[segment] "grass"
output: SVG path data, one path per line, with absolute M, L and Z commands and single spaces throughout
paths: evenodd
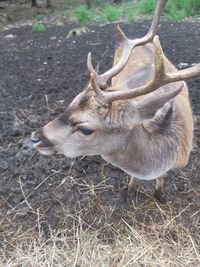
M 135 6 L 132 2 L 124 2 L 121 7 L 123 11 L 124 19 L 125 22 L 131 22 L 136 20 L 137 14 L 137 10 Z
M 193 210 L 193 214 L 189 217 L 193 220 L 193 228 L 189 227 L 187 220 L 184 216 L 189 216 L 188 212 L 194 204 L 182 201 L 181 208 L 179 203 L 178 208 L 174 202 L 170 202 L 163 206 L 149 198 L 141 203 L 132 205 L 131 209 L 126 210 L 110 205 L 103 200 L 103 194 L 108 195 L 113 189 L 113 185 L 108 186 L 110 180 L 105 177 L 100 183 L 95 184 L 87 178 L 74 179 L 72 176 L 65 177 L 62 186 L 58 186 L 55 190 L 53 194 L 60 205 L 57 209 L 53 216 L 59 218 L 58 225 L 62 225 L 62 229 L 56 225 L 53 229 L 49 226 L 47 235 L 47 229 L 43 231 L 47 213 L 38 203 L 35 207 L 29 203 L 29 197 L 48 181 L 51 176 L 47 176 L 29 195 L 25 195 L 23 190 L 24 198 L 23 202 L 27 204 L 26 209 L 20 210 L 20 204 L 14 208 L 1 221 L 1 227 L 0 238 L 2 245 L 0 249 L 0 267 L 16 267 L 20 266 L 25 267 L 86 267 L 84 266 L 93 267 L 139 267 L 143 266 L 156 267 L 181 267 L 185 266 L 192 267 L 200 266 L 200 249 L 199 245 L 200 239 L 198 229 L 199 217 L 198 219 L 199 210 Z M 84 199 L 82 205 L 78 200 L 76 205 L 71 208 L 62 200 L 71 195 L 71 187 L 74 183 L 78 184 L 81 193 Z M 23 213 L 35 216 L 30 227 L 21 225 L 15 230 L 12 229 L 12 219 L 22 216 Z M 20 188 L 24 188 L 23 183 Z
M 95 22 L 102 23 L 111 22 L 119 20 L 122 16 L 122 10 L 121 8 L 110 5 L 107 5 L 103 7 L 105 8 L 89 9 L 88 11 L 88 9 L 84 7 L 80 7 L 76 9 L 72 12 L 74 16 L 75 16 L 79 23 L 84 24 L 86 24 L 92 21 L 97 21 Z
M 166 12 L 170 18 L 175 19 L 173 20 L 178 20 L 188 16 L 192 16 L 199 15 L 200 13 L 200 1 L 194 0 L 186 1 L 188 0 L 180 0 L 182 1 L 174 0 L 175 1 L 170 0 L 167 4 L 166 8 Z
M 93 226 L 86 224 L 79 211 L 79 215 L 71 214 L 67 214 L 73 218 L 72 223 L 74 226 L 70 235 L 67 228 L 55 231 L 51 230 L 48 238 L 43 234 L 39 216 L 35 227 L 38 231 L 29 230 L 23 233 L 19 232 L 8 244 L 4 246 L 1 252 L 0 266 L 5 267 L 13 267 L 17 266 L 30 267 L 61 267 L 65 266 L 90 267 L 126 267 L 131 266 L 138 267 L 142 266 L 159 267 L 179 267 L 188 266 L 193 267 L 200 265 L 200 253 L 198 245 L 188 230 L 179 223 L 177 223 L 179 214 L 171 219 L 160 224 L 143 225 L 142 227 L 136 223 L 130 224 L 122 218 L 120 223 L 117 228 L 111 224 L 105 224 L 102 229 L 92 230 Z M 113 233 L 113 240 L 104 240 L 99 237 L 104 228 Z M 166 212 L 162 209 L 161 212 Z
M 95 11 L 96 10 L 88 10 L 88 9 L 84 7 L 80 7 L 76 9 L 75 8 L 74 15 L 78 20 L 80 24 L 81 22 L 82 24 L 90 22 L 94 15 Z
M 4 30 L 4 28 L 1 24 L 0 26 L 0 32 L 3 32 Z
M 114 6 L 110 5 L 106 5 L 102 11 L 101 18 L 102 21 L 105 22 L 111 22 L 119 20 L 122 16 L 123 12 L 122 14 L 122 9 L 119 7 Z
M 38 21 L 42 21 L 45 17 L 45 15 L 43 14 L 37 14 L 36 17 L 37 22 Z
M 157 0 L 143 0 L 139 3 L 138 8 L 138 12 L 141 14 L 153 14 L 155 10 L 157 2 Z
M 84 6 L 79 7 L 75 9 L 72 13 L 77 19 L 79 23 L 86 24 L 92 21 L 99 23 L 113 22 L 114 21 L 123 20 L 127 22 L 135 21 L 135 19 L 140 17 L 141 15 L 154 14 L 155 8 L 158 0 L 142 0 L 138 2 L 127 1 L 119 5 L 114 5 L 106 4 L 103 2 L 98 6 L 94 9 L 88 9 Z M 173 20 L 179 20 L 185 17 L 192 16 L 200 14 L 200 0 L 168 0 L 165 10 L 165 13 L 167 17 Z
M 179 20 L 185 17 L 193 16 L 196 15 L 200 15 L 200 1 L 198 0 L 168 0 L 167 4 L 166 5 L 165 12 L 168 17 L 173 20 Z M 139 9 L 139 13 L 144 14 L 151 14 L 154 12 L 157 1 L 155 0 L 142 0 L 139 5 L 138 8 Z
M 34 23 L 32 26 L 33 31 L 40 32 L 42 32 L 46 30 L 46 28 L 44 24 L 42 23 Z

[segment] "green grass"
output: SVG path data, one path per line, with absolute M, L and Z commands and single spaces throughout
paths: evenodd
M 194 16 L 200 14 L 200 1 L 198 0 L 173 0 L 169 0 L 166 6 L 166 12 L 170 18 L 174 20 L 178 20 L 188 16 Z
M 0 32 L 3 32 L 4 30 L 4 28 L 1 24 L 0 26 Z
M 167 4 L 166 5 L 165 12 L 168 17 L 173 20 L 179 20 L 185 17 L 193 16 L 196 15 L 200 15 L 200 0 L 168 0 Z M 142 0 L 139 5 L 138 8 L 139 13 L 142 14 L 153 14 L 156 6 L 157 1 L 155 0 Z
M 127 20 L 125 21 L 130 21 L 134 20 L 135 16 L 134 15 L 134 11 L 133 4 L 126 3 L 121 6 L 117 6 L 109 5 L 99 6 L 98 8 L 94 9 L 89 9 L 89 10 L 85 7 L 80 7 L 71 12 L 71 14 L 75 16 L 79 23 L 84 24 L 86 24 L 92 21 L 94 21 L 98 23 L 105 23 L 117 21 L 123 19 Z M 67 16 L 69 13 L 68 11 Z M 63 13 L 65 16 L 64 12 Z
M 157 0 L 141 0 L 136 2 L 132 1 L 123 1 L 121 5 L 115 5 L 107 4 L 106 1 L 96 1 L 94 0 L 93 3 L 92 9 L 89 9 L 85 6 L 81 6 L 63 11 L 63 16 L 66 17 L 72 16 L 76 17 L 77 21 L 82 24 L 86 24 L 92 22 L 105 23 L 122 20 L 126 22 L 130 22 L 140 18 L 141 15 L 153 15 L 157 4 Z M 165 8 L 165 15 L 169 18 L 173 20 L 179 20 L 185 17 L 191 16 L 200 15 L 200 0 L 168 0 L 167 4 Z
M 40 21 L 44 19 L 45 17 L 45 15 L 43 14 L 37 14 L 36 17 L 37 21 Z
M 34 23 L 32 26 L 33 31 L 40 32 L 47 30 L 46 29 L 45 25 L 42 23 Z
M 122 9 L 119 7 L 117 6 L 107 5 L 103 8 L 102 12 L 101 19 L 103 22 L 111 22 L 119 20 L 122 16 Z
M 62 13 L 62 14 L 65 18 L 70 17 L 71 13 L 69 9 L 65 9 Z
M 85 7 L 80 7 L 74 10 L 76 11 L 72 12 L 75 17 L 77 18 L 78 22 L 82 24 L 86 24 L 92 21 L 97 21 L 95 22 L 102 23 L 111 22 L 119 20 L 122 16 L 122 10 L 120 7 L 116 6 L 109 5 L 105 5 L 104 7 L 93 9 L 89 9 L 89 10 Z
M 153 14 L 155 10 L 157 2 L 157 0 L 142 0 L 139 4 L 137 8 L 138 8 L 138 12 L 141 14 Z
M 76 10 L 75 8 L 74 15 L 78 20 L 80 24 L 81 23 L 84 24 L 89 22 L 93 19 L 95 15 L 95 11 L 92 9 L 89 10 L 85 7 L 78 7 Z
M 122 3 L 121 7 L 123 11 L 123 14 L 124 18 L 123 18 L 125 22 L 131 22 L 136 20 L 137 12 L 136 5 L 131 2 L 124 2 L 126 3 Z

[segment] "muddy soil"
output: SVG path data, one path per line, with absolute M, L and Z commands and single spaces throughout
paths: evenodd
M 90 26 L 88 33 L 66 39 L 70 29 L 78 25 L 69 25 L 47 28 L 46 32 L 34 33 L 30 27 L 14 29 L 0 33 L 0 130 L 0 220 L 1 224 L 0 235 L 0 242 L 5 245 L 15 234 L 17 229 L 25 231 L 31 228 L 37 227 L 39 219 L 45 233 L 48 234 L 49 229 L 57 229 L 65 227 L 69 232 L 73 229 L 77 216 L 81 213 L 85 225 L 91 225 L 92 229 L 99 230 L 100 236 L 112 237 L 113 233 L 106 225 L 118 226 L 122 218 L 132 224 L 136 221 L 140 224 L 161 223 L 169 216 L 173 216 L 194 234 L 196 240 L 200 224 L 199 218 L 200 196 L 200 79 L 193 79 L 188 82 L 195 121 L 195 133 L 194 148 L 187 168 L 167 173 L 166 188 L 168 200 L 167 205 L 161 205 L 163 213 L 158 208 L 159 203 L 155 202 L 153 195 L 153 182 L 147 182 L 139 181 L 139 194 L 134 203 L 126 201 L 125 192 L 129 178 L 125 173 L 103 161 L 100 157 L 88 157 L 72 161 L 61 156 L 47 157 L 39 155 L 36 151 L 31 150 L 27 142 L 32 132 L 62 112 L 76 94 L 82 90 L 88 81 L 88 72 L 86 66 L 87 52 L 92 51 L 95 64 L 100 63 L 100 73 L 112 65 L 113 53 L 119 41 L 112 25 L 100 26 Z M 163 22 L 160 31 L 160 37 L 165 53 L 176 66 L 186 62 L 188 67 L 195 63 L 200 62 L 200 23 L 179 23 Z M 145 34 L 149 26 L 149 21 L 122 26 L 129 37 L 138 37 Z

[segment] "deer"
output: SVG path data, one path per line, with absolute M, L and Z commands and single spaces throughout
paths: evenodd
M 193 133 L 193 119 L 188 90 L 185 80 L 200 75 L 200 64 L 179 71 L 168 59 L 163 52 L 157 33 L 159 27 L 161 14 L 167 0 L 158 0 L 153 20 L 147 34 L 139 39 L 129 39 L 117 23 L 116 30 L 122 41 L 114 53 L 113 67 L 101 74 L 93 67 L 91 53 L 88 54 L 87 63 L 90 78 L 87 85 L 73 100 L 62 114 L 44 126 L 32 133 L 31 138 L 33 145 L 41 154 L 50 156 L 55 153 L 62 154 L 69 158 L 75 158 L 85 156 L 99 155 L 106 161 L 119 168 L 130 176 L 127 193 L 135 195 L 136 189 L 136 179 L 149 180 L 155 180 L 155 197 L 162 203 L 166 203 L 166 193 L 164 189 L 164 180 L 166 173 L 170 170 L 186 167 L 192 149 Z

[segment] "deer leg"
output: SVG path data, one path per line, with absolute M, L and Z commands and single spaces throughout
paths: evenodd
M 128 195 L 136 195 L 137 187 L 136 181 L 135 177 L 131 177 L 131 179 L 128 185 Z
M 156 179 L 155 192 L 155 197 L 158 199 L 160 203 L 165 204 L 167 201 L 166 196 L 164 192 L 164 186 L 163 188 L 164 181 L 163 177 L 160 177 Z
M 124 195 L 126 203 L 131 204 L 134 197 L 135 199 L 136 195 L 136 179 L 133 177 L 132 176 L 128 185 L 128 187 L 125 191 L 124 193 L 125 193 Z

